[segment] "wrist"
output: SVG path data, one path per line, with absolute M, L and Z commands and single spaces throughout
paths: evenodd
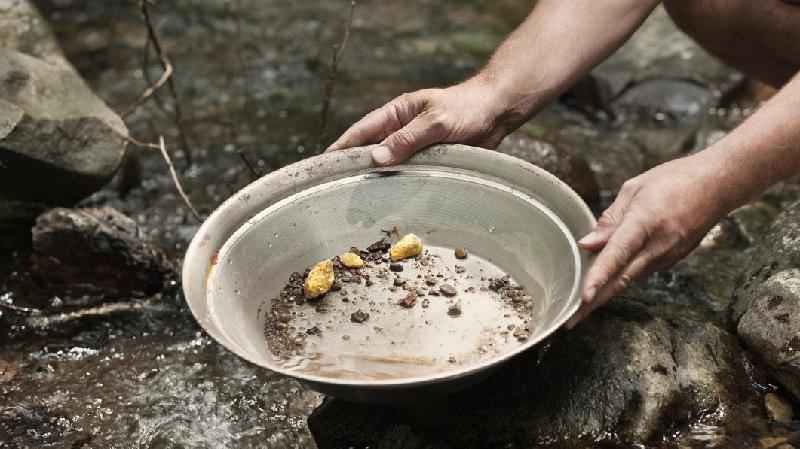
M 734 155 L 730 148 L 722 148 L 718 146 L 713 146 L 692 156 L 696 158 L 694 162 L 705 171 L 708 182 L 708 187 L 713 190 L 714 197 L 718 199 L 717 205 L 721 216 L 753 200 L 766 189 L 760 179 L 754 177 L 747 163 Z
M 465 84 L 474 86 L 484 92 L 487 98 L 487 109 L 497 122 L 501 124 L 507 123 L 515 127 L 528 120 L 546 104 L 548 100 L 542 92 L 527 92 L 520 88 L 520 83 L 508 76 L 501 73 L 497 73 L 487 68 L 465 82 Z

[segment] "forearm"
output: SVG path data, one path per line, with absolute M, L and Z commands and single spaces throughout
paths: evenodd
M 755 113 L 732 132 L 699 155 L 710 163 L 719 167 L 719 179 L 715 182 L 723 188 L 722 199 L 732 208 L 743 204 L 757 196 L 774 184 L 800 173 L 800 73 Z
M 539 0 L 528 18 L 506 40 L 497 50 L 487 65 L 475 78 L 490 84 L 498 100 L 499 107 L 510 113 L 529 116 L 559 95 L 597 64 L 611 54 L 631 35 L 658 4 L 659 0 Z

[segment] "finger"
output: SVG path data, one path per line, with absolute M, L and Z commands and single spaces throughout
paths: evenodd
M 597 294 L 594 300 L 589 303 L 584 303 L 576 314 L 567 323 L 567 329 L 571 329 L 589 316 L 598 308 L 608 303 L 613 297 L 627 289 L 633 282 L 652 271 L 654 262 L 658 259 L 659 251 L 648 248 L 635 257 L 633 261 L 614 279 L 606 284 Z
M 586 276 L 582 298 L 585 303 L 592 302 L 598 292 L 621 272 L 645 245 L 647 235 L 639 221 L 634 218 L 628 218 L 618 227 L 596 259 Z
M 442 141 L 448 133 L 442 121 L 434 117 L 433 113 L 422 113 L 408 124 L 385 139 L 372 153 L 373 159 L 376 164 L 381 166 L 397 164 L 407 159 L 420 149 Z
M 380 142 L 396 131 L 400 129 L 412 120 L 415 116 L 421 112 L 425 104 L 423 92 L 418 92 L 411 94 L 404 94 L 381 107 L 369 113 L 346 131 L 332 144 L 325 151 L 333 151 Z

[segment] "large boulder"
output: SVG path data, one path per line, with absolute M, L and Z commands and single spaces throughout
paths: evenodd
M 646 444 L 692 424 L 733 425 L 741 416 L 748 416 L 760 407 L 758 398 L 743 379 L 747 379 L 746 361 L 735 336 L 705 318 L 703 313 L 628 299 L 620 299 L 571 332 L 560 332 L 539 349 L 515 360 L 484 384 L 455 396 L 409 407 L 382 409 L 330 401 L 308 420 L 320 449 L 367 445 L 379 447 L 417 448 L 428 447 L 502 447 L 511 440 L 521 447 L 582 447 L 603 441 L 631 444 Z
M 109 181 L 121 163 L 125 154 L 125 136 L 127 131 L 122 120 L 99 99 L 92 92 L 77 73 L 69 68 L 53 65 L 24 54 L 9 50 L 0 50 L 0 162 L 3 172 L 0 178 L 0 200 L 33 202 L 57 205 L 73 203 L 91 193 Z
M 27 231 L 36 215 L 48 207 L 70 205 L 90 194 L 109 181 L 123 160 L 125 154 L 127 130 L 122 120 L 100 99 L 95 95 L 65 58 L 46 23 L 32 4 L 24 0 L 0 0 L 0 231 L 6 238 L 0 239 L 0 248 L 13 247 L 30 240 Z
M 732 309 L 732 317 L 737 326 L 738 333 L 747 346 L 769 367 L 777 380 L 800 400 L 800 203 L 795 203 L 777 218 L 751 259 L 735 291 L 735 303 Z
M 111 208 L 73 209 L 56 208 L 48 211 L 37 218 L 33 233 L 33 270 L 57 290 L 68 295 L 63 300 L 68 303 L 74 298 L 91 297 L 94 303 L 106 300 L 149 296 L 161 291 L 175 272 L 172 263 L 159 248 L 142 239 L 141 231 L 133 220 Z M 85 299 L 79 299 L 82 305 L 86 305 Z

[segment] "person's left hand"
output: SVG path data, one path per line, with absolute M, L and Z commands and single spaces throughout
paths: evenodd
M 569 330 L 597 308 L 607 303 L 612 297 L 626 288 L 636 279 L 655 271 L 667 269 L 694 249 L 707 232 L 735 206 L 735 188 L 724 174 L 723 165 L 731 161 L 719 160 L 703 152 L 665 163 L 627 181 L 622 187 L 615 201 L 602 215 L 593 231 L 578 242 L 582 248 L 599 254 L 586 276 L 582 297 L 583 305 L 567 324 Z

